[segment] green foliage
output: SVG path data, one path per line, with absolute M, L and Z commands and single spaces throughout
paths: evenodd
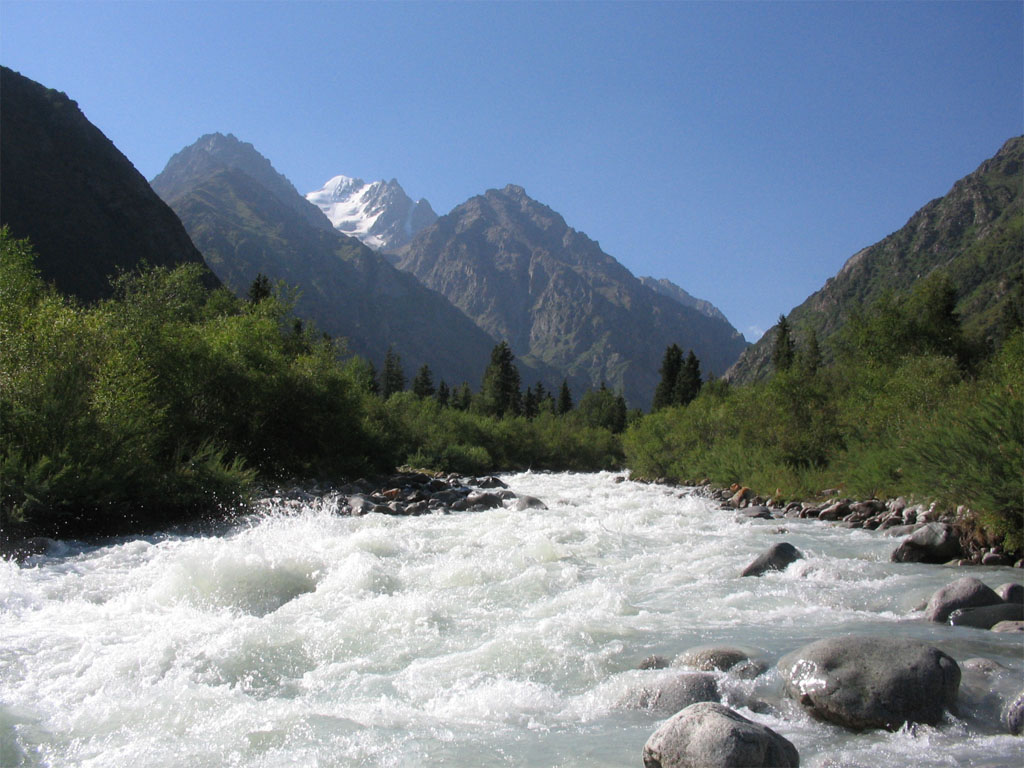
M 592 428 L 602 428 L 617 434 L 625 431 L 627 419 L 627 408 L 624 396 L 620 393 L 615 394 L 602 385 L 600 389 L 587 392 L 580 401 L 577 411 L 578 417 L 581 422 Z
M 386 400 L 396 393 L 404 391 L 406 384 L 406 378 L 402 368 L 400 356 L 394 352 L 393 348 L 389 346 L 385 357 L 381 383 L 381 396 Z
M 789 322 L 784 315 L 780 315 L 777 326 L 772 353 L 772 360 L 775 371 L 781 373 L 789 370 L 793 364 L 795 356 L 795 347 Z
M 960 332 L 947 278 L 935 274 L 905 297 L 887 296 L 852 320 L 841 336 L 839 361 L 826 369 L 817 365 L 812 334 L 791 365 L 768 380 L 733 388 L 722 382 L 708 382 L 690 405 L 667 407 L 630 424 L 622 440 L 627 463 L 636 476 L 694 483 L 707 479 L 722 486 L 740 482 L 766 496 L 813 497 L 824 487 L 839 487 L 859 497 L 906 495 L 939 502 L 950 509 L 965 504 L 976 513 L 976 523 L 989 537 L 1012 550 L 1024 547 L 1024 331 L 1013 332 L 993 358 L 983 365 Z
M 412 384 L 412 391 L 417 397 L 424 398 L 434 397 L 436 390 L 433 381 L 433 375 L 428 365 L 424 364 L 419 370 Z

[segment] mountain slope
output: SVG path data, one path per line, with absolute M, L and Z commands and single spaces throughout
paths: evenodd
M 692 308 L 708 316 L 728 323 L 726 316 L 716 307 L 708 301 L 694 297 L 682 288 L 669 280 L 664 278 L 658 279 L 647 276 L 642 276 L 638 278 L 643 285 L 684 305 Z
M 1024 242 L 1021 237 L 1024 212 L 1024 136 L 1008 140 L 994 157 L 981 164 L 977 170 L 957 182 L 944 197 L 931 201 L 914 214 L 903 228 L 853 255 L 835 276 L 786 316 L 798 339 L 814 329 L 828 357 L 828 338 L 840 330 L 854 308 L 865 307 L 889 291 L 905 292 L 915 281 L 937 269 L 944 269 L 958 289 L 958 307 L 966 332 L 980 338 L 990 337 L 1005 303 L 1020 295 L 1024 281 Z M 774 326 L 752 347 L 747 350 L 726 375 L 729 380 L 739 383 L 763 378 L 771 372 L 770 356 L 775 332 Z
M 396 253 L 399 265 L 445 296 L 496 339 L 507 339 L 518 356 L 541 361 L 591 388 L 603 382 L 614 388 L 622 388 L 631 406 L 648 407 L 658 378 L 658 369 L 666 347 L 673 343 L 695 350 L 706 371 L 724 371 L 747 345 L 733 327 L 647 288 L 624 267 L 583 234 L 571 229 L 557 213 L 528 197 L 522 188 L 511 185 L 473 198 L 441 217 Z
M 413 202 L 394 178 L 390 182 L 378 181 L 368 184 L 362 180 L 340 175 L 332 178 L 319 190 L 307 194 L 306 199 L 320 208 L 338 231 L 356 237 L 373 249 L 395 249 L 408 242 L 412 236 L 436 220 L 436 214 L 425 199 Z
M 269 163 L 250 146 L 230 136 L 208 135 L 175 155 L 152 185 L 176 211 L 213 270 L 237 293 L 244 293 L 259 272 L 299 288 L 296 313 L 314 321 L 321 330 L 348 339 L 350 348 L 380 365 L 390 344 L 400 356 L 409 379 L 422 364 L 429 364 L 436 378 L 456 384 L 464 380 L 476 385 L 488 360 L 493 341 L 449 303 L 358 241 L 335 231 L 320 211 L 295 192 L 292 200 L 282 200 L 283 187 L 265 172 L 260 180 L 247 173 L 247 168 L 271 168 Z M 326 226 L 309 223 L 315 214 Z
M 37 265 L 46 280 L 54 282 L 59 290 L 89 302 L 111 295 L 110 278 L 122 270 L 132 271 L 143 261 L 155 266 L 171 266 L 189 262 L 203 264 L 203 259 L 178 219 L 124 155 L 82 113 L 75 102 L 62 93 L 47 88 L 5 67 L 0 69 L 0 219 L 16 237 L 30 237 L 38 256 Z

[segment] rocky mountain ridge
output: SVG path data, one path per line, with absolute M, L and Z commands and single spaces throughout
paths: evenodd
M 648 408 L 658 377 L 658 369 L 666 347 L 673 343 L 692 349 L 702 361 L 704 371 L 723 372 L 747 346 L 741 335 L 728 324 L 647 287 L 589 237 L 569 227 L 558 213 L 529 197 L 521 186 L 511 185 L 474 197 L 440 218 L 395 253 L 398 266 L 416 275 L 424 284 L 441 293 L 494 338 L 506 339 L 519 358 L 538 360 L 593 388 L 603 383 L 623 390 L 631 406 Z
M 314 322 L 320 330 L 347 340 L 350 349 L 380 366 L 390 345 L 399 356 L 409 379 L 422 364 L 430 365 L 436 380 L 478 383 L 494 342 L 451 304 L 356 239 L 337 232 L 318 208 L 306 200 L 253 147 L 230 136 L 205 136 L 175 155 L 151 184 L 179 216 L 213 271 L 235 292 L 243 295 L 259 273 L 299 289 L 295 313 Z M 261 170 L 258 179 L 247 172 L 254 168 Z

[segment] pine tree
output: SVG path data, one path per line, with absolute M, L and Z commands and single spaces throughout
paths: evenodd
M 688 354 L 679 371 L 672 394 L 672 405 L 687 405 L 695 399 L 699 393 L 702 385 L 702 380 L 699 360 L 691 349 Z
M 435 397 L 438 403 L 442 407 L 448 407 L 450 403 L 451 395 L 449 388 L 443 379 L 442 379 L 438 385 Z
M 382 377 L 382 397 L 386 400 L 393 394 L 405 390 L 406 379 L 402 369 L 400 357 L 389 347 L 385 356 L 384 367 Z
M 556 411 L 558 415 L 564 415 L 573 410 L 573 402 L 570 390 L 566 379 L 563 379 L 558 398 Z
M 678 379 L 683 366 L 682 350 L 675 342 L 666 348 L 660 370 L 660 379 L 655 391 L 652 403 L 652 412 L 677 404 L 675 392 Z
M 468 410 L 472 402 L 472 393 L 468 382 L 463 382 L 460 387 L 453 392 L 451 398 L 451 407 L 457 410 L 464 411 Z
M 536 394 L 532 387 L 528 387 L 523 398 L 523 415 L 528 419 L 534 419 L 538 414 L 538 402 Z
M 522 397 L 520 389 L 521 383 L 519 372 L 514 364 L 514 356 L 507 342 L 503 341 L 492 349 L 490 362 L 485 371 L 481 388 L 481 402 L 483 411 L 488 414 L 500 417 L 506 415 L 518 415 L 522 413 Z
M 799 364 L 803 373 L 812 376 L 816 374 L 821 365 L 822 361 L 821 353 L 817 335 L 813 327 L 809 333 L 806 343 L 800 351 L 799 358 Z
M 795 352 L 791 329 L 787 319 L 784 315 L 780 315 L 777 327 L 772 355 L 772 362 L 777 372 L 787 371 L 791 368 L 795 357 Z
M 424 364 L 419 370 L 412 384 L 412 390 L 415 396 L 419 398 L 424 399 L 431 397 L 435 394 L 435 390 L 432 373 L 428 365 Z
M 248 289 L 247 298 L 251 304 L 257 304 L 267 298 L 272 297 L 272 287 L 269 278 L 262 273 L 258 273 Z

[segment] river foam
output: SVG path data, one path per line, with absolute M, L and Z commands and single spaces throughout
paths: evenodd
M 0 560 L 0 766 L 559 766 L 639 764 L 643 743 L 668 714 L 636 705 L 636 693 L 672 672 L 636 669 L 652 653 L 672 657 L 697 644 L 728 643 L 760 648 L 768 664 L 810 640 L 841 633 L 911 636 L 937 645 L 959 661 L 982 655 L 1002 664 L 1001 680 L 1024 684 L 1024 650 L 1018 637 L 925 623 L 912 609 L 961 572 L 939 567 L 888 562 L 895 541 L 873 532 L 843 529 L 812 521 L 748 521 L 678 489 L 618 481 L 612 475 L 522 474 L 505 478 L 514 491 L 539 497 L 549 508 L 414 517 L 339 517 L 323 502 L 297 508 L 267 501 L 266 511 L 217 536 L 169 535 L 88 545 L 65 541 L 20 566 Z M 717 674 L 727 704 L 786 736 L 800 749 L 802 765 L 1015 765 L 1024 762 L 1023 741 L 952 716 L 941 726 L 856 734 L 813 720 L 780 695 L 781 683 L 774 669 L 752 681 Z M 765 547 L 785 539 L 806 555 L 783 572 L 741 580 L 738 573 Z M 972 569 L 991 586 L 1021 578 L 1017 570 Z

